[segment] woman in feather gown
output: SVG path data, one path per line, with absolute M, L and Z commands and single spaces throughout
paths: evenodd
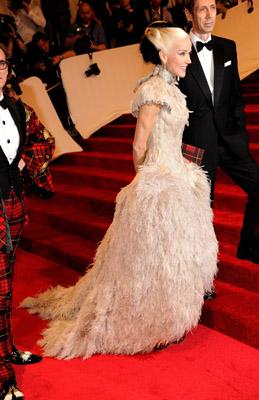
M 43 318 L 51 321 L 41 340 L 46 355 L 64 359 L 78 357 L 88 358 L 94 354 L 131 354 L 149 352 L 158 346 L 165 345 L 179 340 L 199 323 L 204 293 L 211 289 L 217 268 L 217 243 L 212 223 L 213 217 L 210 205 L 210 190 L 206 175 L 201 168 L 183 158 L 181 150 L 183 129 L 188 122 L 188 113 L 185 97 L 177 87 L 177 76 L 183 77 L 190 60 L 191 43 L 187 34 L 179 28 L 167 27 L 147 27 L 141 47 L 144 60 L 155 63 L 154 71 L 139 82 L 131 110 L 138 119 L 133 144 L 133 157 L 136 173 L 131 183 L 120 191 L 116 200 L 116 208 L 113 220 L 97 250 L 93 266 L 75 285 L 68 288 L 54 287 L 36 297 L 25 299 L 21 305 L 33 313 L 37 313 Z

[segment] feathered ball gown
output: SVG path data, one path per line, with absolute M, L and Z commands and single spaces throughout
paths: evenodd
M 133 104 L 133 114 L 137 116 L 141 106 L 145 104 L 160 104 L 161 109 L 148 141 L 148 148 L 145 160 L 132 182 L 120 191 L 116 200 L 116 208 L 113 220 L 97 250 L 93 267 L 73 286 L 68 288 L 58 287 L 52 288 L 34 298 L 28 298 L 23 301 L 22 306 L 28 308 L 30 313 L 38 313 L 42 318 L 51 320 L 49 327 L 45 330 L 41 341 L 46 355 L 60 358 L 89 357 L 95 353 L 130 354 L 149 352 L 159 343 L 165 344 L 176 341 L 198 324 L 203 303 L 203 296 L 206 291 L 211 289 L 217 268 L 217 254 L 218 248 L 212 222 L 213 216 L 210 206 L 210 190 L 206 175 L 201 168 L 183 158 L 181 150 L 183 129 L 188 122 L 188 111 L 184 95 L 180 91 L 170 73 L 161 66 L 157 66 L 152 73 L 139 84 Z

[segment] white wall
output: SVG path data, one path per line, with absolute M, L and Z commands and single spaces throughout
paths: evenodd
M 67 94 L 69 110 L 72 119 L 81 135 L 86 138 L 100 127 L 106 124 L 122 114 L 131 112 L 131 102 L 138 79 L 150 72 L 151 66 L 145 65 L 139 52 L 139 45 L 128 46 L 94 53 L 94 62 L 97 62 L 102 74 L 95 76 L 87 77 L 83 74 L 89 65 L 89 57 L 86 55 L 77 56 L 62 61 L 61 65 L 62 79 L 65 90 Z

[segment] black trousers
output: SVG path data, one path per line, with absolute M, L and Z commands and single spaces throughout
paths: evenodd
M 259 250 L 259 166 L 250 154 L 246 159 L 237 159 L 228 149 L 221 145 L 218 146 L 218 165 L 237 185 L 247 193 L 248 197 L 244 215 L 240 238 L 240 246 L 247 248 L 251 248 Z M 213 174 L 210 170 L 209 172 L 211 183 L 212 198 L 213 200 L 216 177 L 216 170 Z

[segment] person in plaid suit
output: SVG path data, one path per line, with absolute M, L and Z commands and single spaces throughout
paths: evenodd
M 16 105 L 26 120 L 26 140 L 23 149 L 22 158 L 25 164 L 22 173 L 24 190 L 27 195 L 31 195 L 33 193 L 44 199 L 50 199 L 54 194 L 54 187 L 52 175 L 49 166 L 53 156 L 55 148 L 55 139 L 41 122 L 33 108 L 21 101 L 19 96 L 23 93 L 16 78 L 12 75 L 8 80 L 3 92 L 9 96 Z
M 41 357 L 28 352 L 20 351 L 14 346 L 11 328 L 10 318 L 12 302 L 12 284 L 16 250 L 23 228 L 27 224 L 27 220 L 22 191 L 22 185 L 19 167 L 24 144 L 26 139 L 26 121 L 23 115 L 13 103 L 7 98 L 3 96 L 3 88 L 6 82 L 8 74 L 8 64 L 4 49 L 0 48 L 0 400 L 23 399 L 23 394 L 18 388 L 16 383 L 15 374 L 12 364 L 19 364 L 21 365 L 34 363 L 40 361 Z

